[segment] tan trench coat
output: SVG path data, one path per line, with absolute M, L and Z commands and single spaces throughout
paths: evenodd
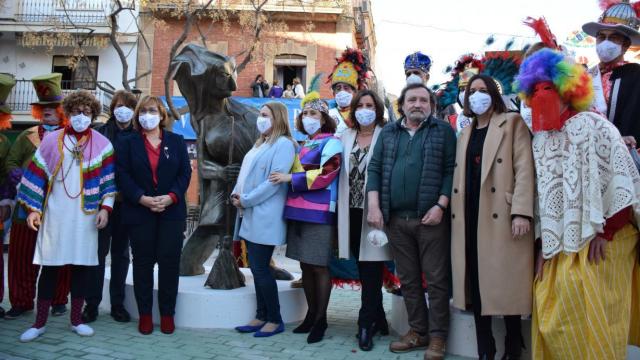
M 479 286 L 482 305 L 482 315 L 526 315 L 531 313 L 534 252 L 533 221 L 529 233 L 515 239 L 512 234 L 511 222 L 513 214 L 533 218 L 534 210 L 535 175 L 530 132 L 521 117 L 514 113 L 493 114 L 490 122 L 483 149 L 479 206 L 478 233 L 478 256 Z M 457 143 L 457 151 L 451 203 L 452 221 L 452 238 L 453 306 L 464 310 L 471 301 L 466 277 L 465 246 L 465 214 L 466 160 L 467 148 L 472 129 L 475 125 L 475 119 L 471 126 L 466 127 L 461 133 Z

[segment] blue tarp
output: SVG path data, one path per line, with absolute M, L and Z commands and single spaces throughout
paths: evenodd
M 235 97 L 232 98 L 246 105 L 259 109 L 266 103 L 272 101 L 276 101 L 284 104 L 288 109 L 289 121 L 293 136 L 296 140 L 301 141 L 306 139 L 306 135 L 304 135 L 295 129 L 294 122 L 295 117 L 301 112 L 300 107 L 301 99 L 287 99 L 281 98 L 277 99 L 267 98 L 259 98 Z M 173 132 L 182 135 L 187 140 L 195 140 L 196 136 L 194 131 L 191 126 L 189 113 L 184 113 L 179 121 L 174 122 Z M 176 108 L 180 108 L 188 106 L 184 97 L 174 96 L 172 99 L 173 103 Z M 166 101 L 164 95 L 161 98 L 166 105 Z M 330 108 L 332 106 L 333 100 L 329 101 Z

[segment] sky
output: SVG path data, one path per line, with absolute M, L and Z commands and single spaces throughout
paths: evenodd
M 529 16 L 534 17 L 544 16 L 561 44 L 572 31 L 581 29 L 582 24 L 591 21 L 596 21 L 601 13 L 596 0 L 456 0 L 371 0 L 377 41 L 375 69 L 376 76 L 381 80 L 388 92 L 398 95 L 405 83 L 403 67 L 405 56 L 419 50 L 433 58 L 430 86 L 447 81 L 451 76 L 443 71 L 462 55 L 470 52 L 481 53 L 487 50 L 502 50 L 510 38 L 515 40 L 513 50 L 522 48 L 524 45 L 539 41 L 533 30 L 522 24 L 522 20 Z M 587 56 L 591 59 L 597 59 L 594 49 L 579 49 L 580 54 Z M 493 34 L 496 42 L 490 47 L 485 46 L 485 42 Z

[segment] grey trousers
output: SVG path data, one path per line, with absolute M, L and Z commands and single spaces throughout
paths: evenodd
M 402 293 L 407 311 L 410 328 L 419 333 L 440 337 L 447 339 L 449 325 L 450 261 L 450 227 L 446 213 L 441 223 L 434 226 L 428 226 L 420 224 L 420 219 L 409 219 L 392 216 L 387 227 L 391 251 L 395 261 L 397 274 L 400 280 Z M 430 306 L 427 308 L 422 281 L 422 273 L 424 273 L 427 285 L 427 292 Z

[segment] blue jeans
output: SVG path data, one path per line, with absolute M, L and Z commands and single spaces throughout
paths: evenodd
M 277 283 L 270 270 L 270 262 L 275 246 L 258 244 L 245 239 L 249 261 L 249 266 L 253 275 L 255 285 L 257 302 L 256 319 L 278 324 L 282 322 L 278 293 Z

